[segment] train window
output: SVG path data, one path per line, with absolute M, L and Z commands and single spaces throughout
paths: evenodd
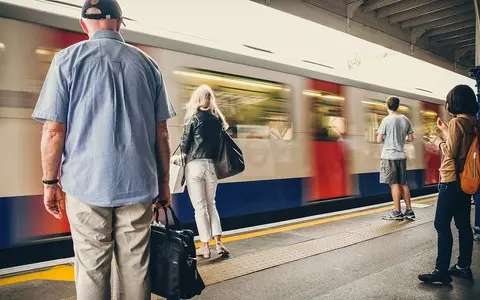
M 38 96 L 37 92 L 26 91 L 22 91 L 14 89 L 8 88 L 0 88 L 0 118 L 7 117 L 22 115 L 26 115 L 25 111 L 17 110 L 20 109 L 29 109 L 33 108 L 37 100 Z M 7 46 L 4 42 L 0 41 L 0 81 L 4 82 L 5 78 L 10 75 L 7 69 L 3 68 L 2 70 L 2 65 L 6 63 L 5 58 L 8 50 L 10 54 L 12 50 L 11 48 L 7 49 Z M 29 111 L 29 118 L 31 113 L 30 111 Z
M 320 141 L 337 141 L 343 137 L 346 132 L 346 124 L 343 112 L 344 106 L 345 98 L 341 96 L 317 90 L 305 90 L 302 94 L 312 98 L 312 111 L 314 119 L 315 140 Z
M 38 77 L 34 79 L 41 80 L 45 80 L 45 78 L 51 65 L 51 63 L 54 57 L 61 49 L 55 48 L 36 48 L 35 51 L 36 58 L 38 62 L 37 76 Z
M 382 120 L 389 114 L 385 106 L 385 101 L 373 99 L 367 99 L 361 102 L 365 110 L 366 119 L 365 126 L 365 134 L 367 142 L 372 143 L 376 143 L 377 132 Z M 410 119 L 411 111 L 409 107 L 404 105 L 400 105 L 398 112 L 406 116 Z
M 438 116 L 438 115 L 437 111 L 430 109 L 427 108 L 420 111 L 421 121 L 422 122 L 424 135 L 430 136 L 431 135 L 437 135 L 437 136 L 441 135 L 441 131 L 437 127 L 436 123 Z
M 186 104 L 195 88 L 202 84 L 207 84 L 214 90 L 218 105 L 230 126 L 228 133 L 234 138 L 259 139 L 268 139 L 291 140 L 293 136 L 293 129 L 291 115 L 290 99 L 291 89 L 285 84 L 217 72 L 195 69 L 181 69 L 173 72 L 181 87 L 181 100 L 182 106 Z

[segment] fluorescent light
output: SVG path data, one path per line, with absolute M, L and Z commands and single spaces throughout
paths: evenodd
M 369 105 L 383 105 L 386 103 L 382 102 L 377 102 L 366 100 L 364 100 L 360 101 L 364 104 Z
M 344 97 L 332 95 L 323 95 L 322 98 L 325 98 L 330 100 L 343 101 L 345 100 Z
M 56 53 L 50 50 L 39 48 L 38 47 L 35 51 L 36 54 L 41 55 L 45 55 L 45 56 L 49 55 L 53 55 Z
M 439 115 L 435 112 L 433 111 L 428 110 L 430 111 L 421 111 L 421 115 L 422 114 L 426 116 L 430 116 L 435 117 Z
M 380 101 L 368 100 L 362 100 L 361 102 L 362 104 L 371 105 L 381 106 L 385 107 L 385 109 L 386 111 L 385 102 Z M 410 109 L 409 107 L 402 105 L 400 105 L 398 110 L 405 110 L 409 111 Z
M 63 49 L 55 48 L 49 48 L 51 49 L 45 48 L 37 48 L 35 51 L 35 53 L 39 55 L 52 56 L 57 55 L 55 54 L 62 50 Z
M 260 83 L 249 81 L 236 79 L 232 79 L 220 76 L 185 71 L 174 71 L 173 73 L 177 75 L 202 79 L 208 80 L 219 81 L 233 84 L 237 84 L 247 86 L 267 89 L 276 90 L 283 90 L 288 92 L 290 90 L 277 85 Z
M 313 97 L 331 100 L 338 101 L 344 101 L 345 99 L 344 97 L 333 95 L 328 94 L 324 94 L 320 92 L 309 90 L 304 90 L 302 93 L 303 95 Z
M 321 97 L 322 95 L 323 94 L 311 91 L 306 90 L 301 93 L 306 96 L 317 97 Z

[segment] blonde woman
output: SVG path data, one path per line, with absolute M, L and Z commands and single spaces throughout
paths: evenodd
M 219 215 L 216 208 L 215 199 L 216 191 L 218 180 L 215 172 L 214 161 L 218 155 L 218 142 L 222 129 L 226 129 L 228 126 L 223 115 L 216 105 L 215 97 L 211 88 L 206 85 L 200 85 L 193 93 L 186 107 L 185 128 L 181 142 L 181 150 L 182 154 L 185 158 L 185 175 L 188 192 L 195 211 L 195 218 L 202 246 L 197 250 L 197 255 L 206 258 L 210 258 L 210 251 L 208 243 L 213 239 L 215 240 L 217 253 L 222 256 L 227 256 L 231 253 L 223 244 L 221 240 L 222 230 Z

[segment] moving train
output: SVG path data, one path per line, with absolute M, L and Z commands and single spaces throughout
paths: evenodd
M 389 95 L 397 95 L 401 100 L 400 111 L 410 118 L 417 138 L 405 147 L 408 157 L 408 181 L 414 195 L 435 192 L 441 155 L 435 149 L 425 145 L 421 137 L 434 132 L 436 117 L 447 118 L 442 99 L 432 97 L 423 91 L 409 92 L 349 79 L 334 72 L 331 67 L 306 60 L 294 65 L 276 59 L 275 54 L 247 45 L 240 45 L 242 53 L 205 44 L 203 40 L 162 33 L 127 20 L 127 29 L 122 32 L 127 42 L 137 46 L 154 58 L 161 67 L 169 95 L 179 116 L 169 121 L 172 150 L 176 148 L 182 132 L 183 108 L 193 89 L 203 83 L 209 84 L 215 91 L 218 103 L 230 125 L 229 132 L 244 152 L 246 169 L 244 173 L 221 182 L 217 194 L 218 209 L 226 228 L 231 228 L 381 202 L 390 201 L 388 186 L 379 184 L 379 159 L 382 145 L 375 142 L 376 129 L 387 114 L 383 103 Z M 78 8 L 60 4 L 56 1 L 0 1 L 0 232 L 0 249 L 11 249 L 41 241 L 45 242 L 68 236 L 69 230 L 68 220 L 56 221 L 43 210 L 40 156 L 41 125 L 30 118 L 51 60 L 58 51 L 88 37 L 78 30 Z M 182 221 L 188 224 L 193 223 L 193 210 L 186 192 L 174 196 L 174 205 Z

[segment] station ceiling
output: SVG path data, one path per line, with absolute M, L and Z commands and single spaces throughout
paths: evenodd
M 396 37 L 447 59 L 455 62 L 468 69 L 475 65 L 475 25 L 476 27 L 474 0 L 289 0 L 314 6 L 370 27 Z M 255 1 L 267 4 L 276 0 L 269 0 L 259 1 Z M 289 13 L 295 14 L 295 10 Z M 321 20 L 317 22 L 321 24 Z

